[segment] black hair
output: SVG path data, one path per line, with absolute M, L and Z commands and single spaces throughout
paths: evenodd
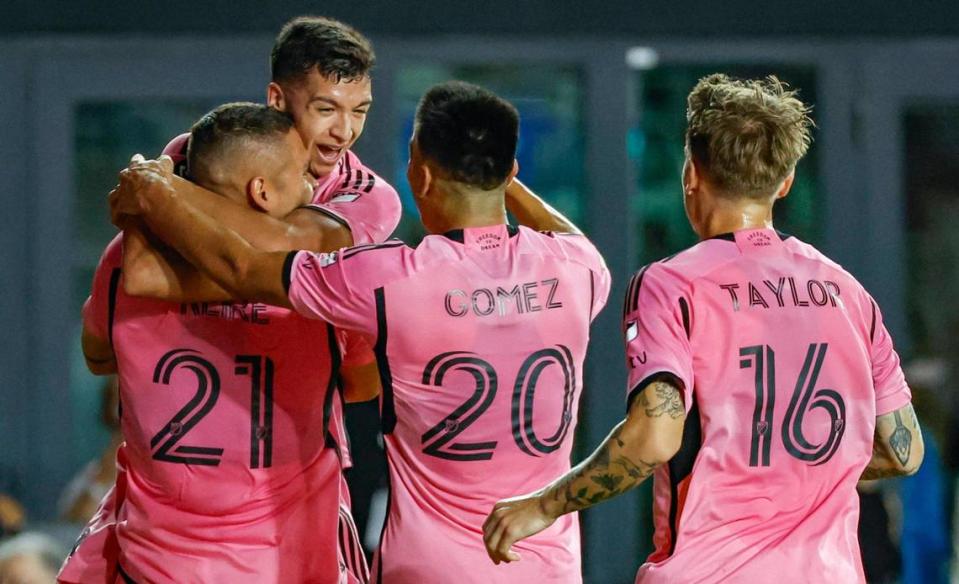
M 490 190 L 504 183 L 512 170 L 515 157 L 519 131 L 519 115 L 515 107 L 492 92 L 481 87 L 460 81 L 452 81 L 433 86 L 421 99 L 416 112 L 415 140 L 423 156 L 433 161 L 448 173 L 452 179 L 485 190 Z
M 327 17 L 300 16 L 285 24 L 276 38 L 271 55 L 272 80 L 277 83 L 296 81 L 315 69 L 322 75 L 336 82 L 356 80 L 368 76 L 375 62 L 375 56 L 370 41 L 355 29 L 344 23 Z
M 278 111 L 265 105 L 245 102 L 237 102 L 222 105 L 203 116 L 192 126 L 187 153 L 187 173 L 190 178 L 198 182 L 204 182 L 210 178 L 208 171 L 211 166 L 241 141 L 278 142 L 284 138 L 294 126 L 292 118 L 289 114 Z

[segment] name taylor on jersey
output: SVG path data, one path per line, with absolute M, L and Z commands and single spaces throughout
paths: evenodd
M 798 308 L 815 307 L 842 307 L 839 287 L 835 282 L 810 279 L 803 282 L 797 282 L 795 277 L 789 276 L 773 280 L 765 279 L 757 282 L 733 283 L 719 284 L 719 288 L 725 290 L 728 295 L 731 307 L 734 312 L 740 311 L 744 305 L 750 308 L 764 309 L 794 307 Z

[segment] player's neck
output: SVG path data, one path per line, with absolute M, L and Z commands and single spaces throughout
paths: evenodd
M 726 233 L 750 229 L 773 229 L 772 203 L 748 200 L 731 200 L 720 197 L 715 197 L 707 208 L 703 209 L 698 231 L 701 239 L 707 239 Z
M 476 227 L 483 227 L 501 224 L 505 224 L 507 220 L 505 209 L 498 212 L 494 210 L 483 212 L 472 212 L 464 210 L 453 211 L 445 213 L 434 221 L 431 226 L 434 233 L 443 233 L 458 229 L 464 229 Z
M 488 191 L 468 188 L 461 184 L 450 181 L 441 181 L 446 184 L 437 185 L 442 189 L 442 193 L 437 200 L 441 207 L 431 222 L 431 230 L 435 233 L 444 233 L 452 230 L 503 224 L 507 223 L 507 216 L 505 206 L 505 193 L 503 189 Z
M 242 186 L 231 181 L 225 181 L 221 182 L 210 180 L 198 180 L 194 182 L 199 186 L 231 201 L 243 205 L 247 205 L 247 194 Z

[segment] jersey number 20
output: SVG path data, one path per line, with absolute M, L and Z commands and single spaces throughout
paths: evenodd
M 526 455 L 537 456 L 551 453 L 560 447 L 568 431 L 572 418 L 571 413 L 576 383 L 575 367 L 571 351 L 563 345 L 538 350 L 527 357 L 520 367 L 513 388 L 511 413 L 512 433 L 516 444 Z M 454 442 L 455 438 L 477 420 L 492 404 L 498 389 L 498 377 L 493 365 L 471 352 L 455 351 L 439 354 L 429 362 L 424 371 L 422 381 L 423 385 L 442 386 L 446 374 L 451 371 L 467 372 L 475 379 L 475 390 L 465 402 L 422 435 L 423 453 L 444 459 L 462 461 L 490 460 L 498 442 Z M 533 429 L 533 407 L 537 383 L 543 371 L 550 366 L 558 366 L 564 378 L 563 410 L 556 431 L 547 437 L 540 438 Z

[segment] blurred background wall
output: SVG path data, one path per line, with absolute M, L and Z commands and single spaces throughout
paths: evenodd
M 262 99 L 269 74 L 268 57 L 273 36 L 285 20 L 300 14 L 324 14 L 345 20 L 372 37 L 380 60 L 374 75 L 374 106 L 357 150 L 366 163 L 398 186 L 406 209 L 399 235 L 415 242 L 422 234 L 403 178 L 413 110 L 421 93 L 433 83 L 454 77 L 484 84 L 515 102 L 523 117 L 519 155 L 522 179 L 582 225 L 604 253 L 615 278 L 610 304 L 595 324 L 578 440 L 577 460 L 593 449 L 623 413 L 624 371 L 617 308 L 628 274 L 695 241 L 679 202 L 685 95 L 699 77 L 716 70 L 742 76 L 777 74 L 815 106 L 815 145 L 800 167 L 792 195 L 778 206 L 778 227 L 818 246 L 861 280 L 879 301 L 905 361 L 925 364 L 920 417 L 941 449 L 943 523 L 952 507 L 952 475 L 955 366 L 959 360 L 959 307 L 953 296 L 959 281 L 959 79 L 959 5 L 955 2 L 620 2 L 375 2 L 312 3 L 291 1 L 33 2 L 6 0 L 0 7 L 0 179 L 2 190 L 0 337 L 0 490 L 20 500 L 36 523 L 56 520 L 58 498 L 69 479 L 110 444 L 110 431 L 101 422 L 100 382 L 86 373 L 79 349 L 79 312 L 100 253 L 114 233 L 103 201 L 132 152 L 154 153 L 209 109 L 225 101 Z M 584 532 L 587 582 L 629 582 L 649 547 L 647 484 L 636 493 L 586 512 Z M 375 488 L 381 472 L 375 458 L 351 477 L 365 488 Z M 375 451 L 376 438 L 356 425 L 353 444 Z M 369 419 L 376 407 L 359 406 L 353 419 Z

